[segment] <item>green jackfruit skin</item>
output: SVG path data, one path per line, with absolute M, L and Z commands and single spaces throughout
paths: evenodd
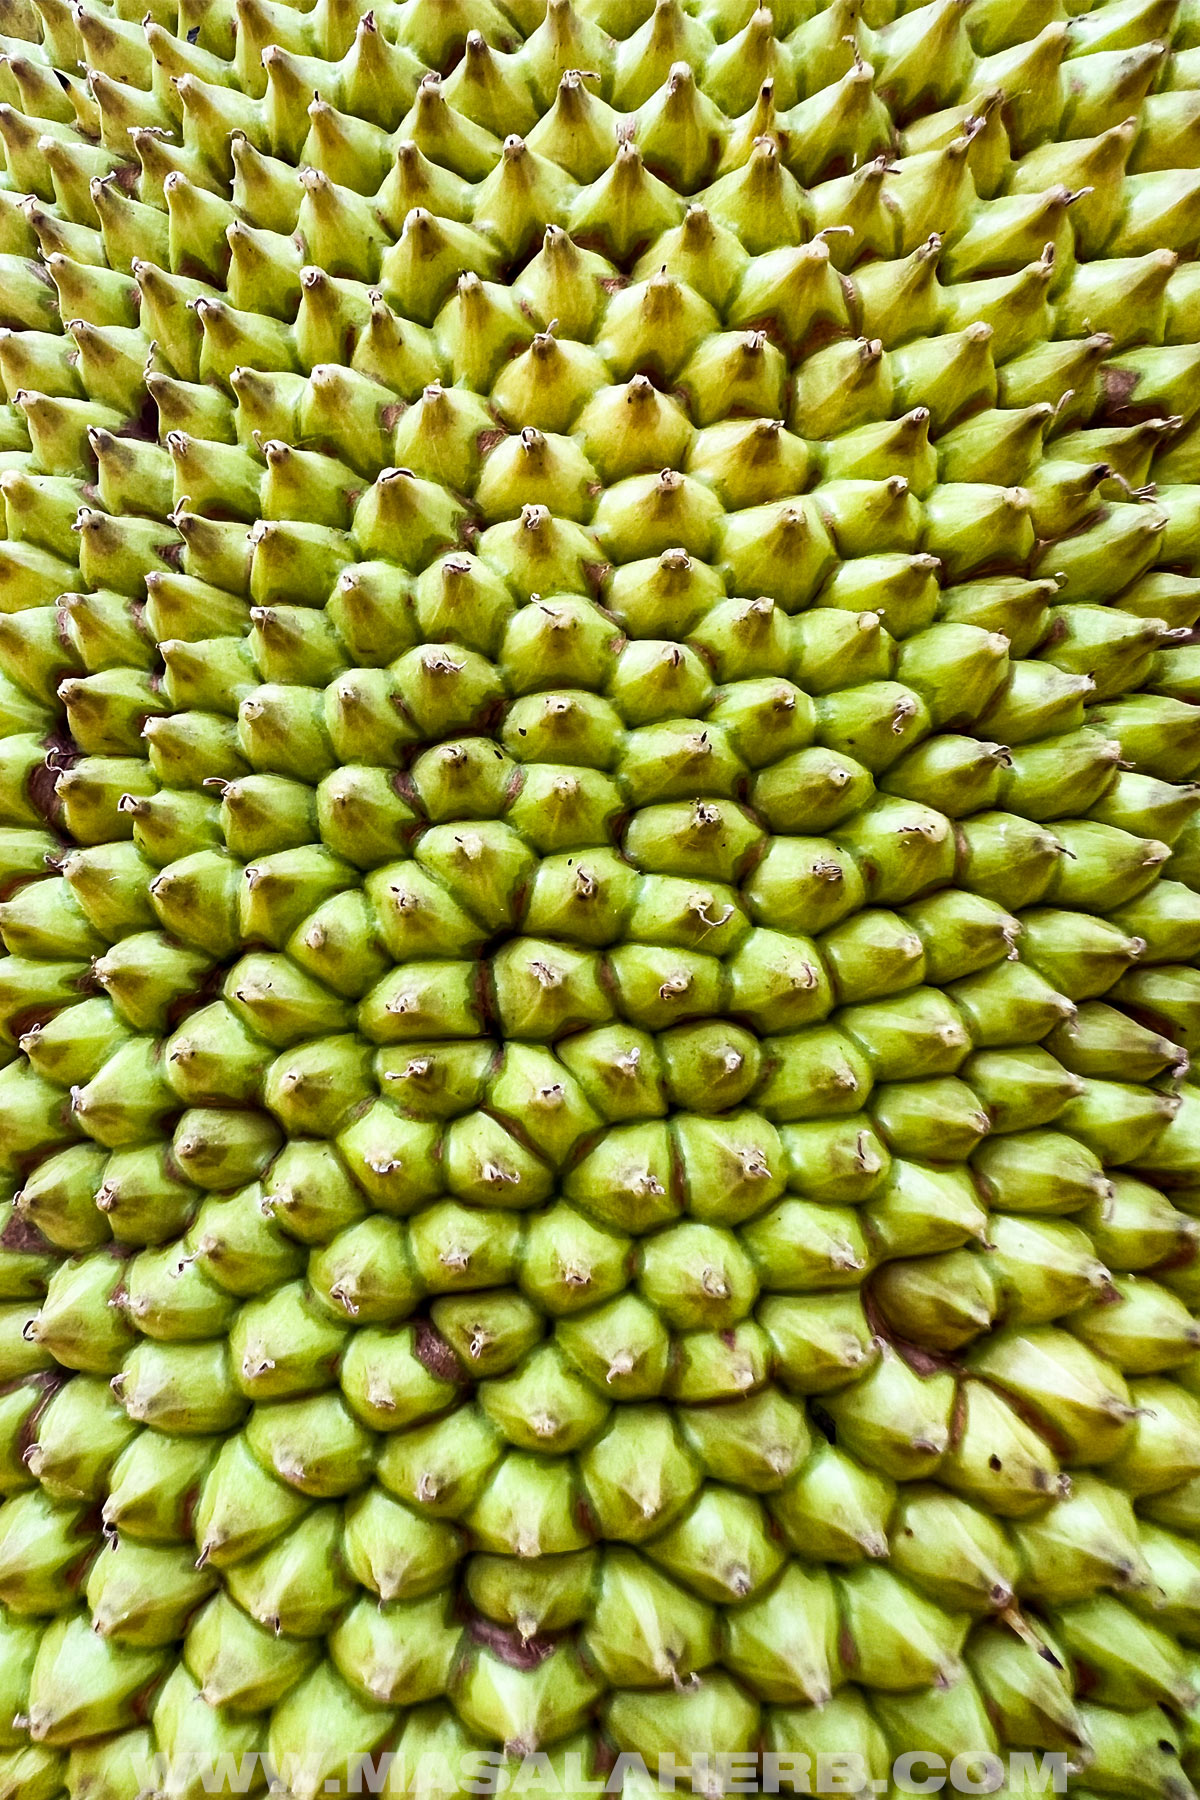
M 569 1792 L 626 1753 L 719 1758 L 693 1785 L 715 1800 L 744 1769 L 719 1757 L 856 1755 L 868 1791 L 891 1791 L 893 1757 L 1060 1753 L 1092 1793 L 1192 1800 L 1200 1768 L 1200 1094 L 1188 1078 L 1200 1023 L 1200 17 L 1195 0 L 779 0 L 396 0 L 286 4 L 0 0 L 0 1798 L 181 1799 L 280 1771 L 294 1800 L 362 1789 L 359 1758 L 394 1752 L 393 1791 L 424 1796 L 433 1756 L 462 1793 L 479 1750 Z

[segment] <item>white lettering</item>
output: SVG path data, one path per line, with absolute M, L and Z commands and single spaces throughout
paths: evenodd
M 918 1752 L 908 1752 L 898 1758 L 893 1769 L 893 1779 L 900 1792 L 917 1794 L 936 1792 L 944 1786 L 946 1767 L 944 1757 Z M 921 1780 L 916 1777 L 916 1768 L 919 1763 L 928 1772 Z

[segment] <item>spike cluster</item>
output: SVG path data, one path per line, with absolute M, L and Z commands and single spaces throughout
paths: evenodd
M 857 1756 L 878 1794 L 898 1754 L 1065 1753 L 1080 1793 L 1194 1800 L 1200 1745 L 1200 1092 L 1188 1079 L 1200 997 L 1200 4 L 1195 0 L 584 0 L 176 1 L 0 0 L 0 1495 L 0 1798 L 194 1800 L 214 1759 L 269 1758 L 297 1800 L 343 1791 L 355 1755 L 397 1754 L 392 1790 L 424 1800 L 470 1750 L 548 1756 L 553 1792 L 605 1774 L 617 1755 Z M 746 1771 L 715 1764 L 692 1783 L 713 1800 Z

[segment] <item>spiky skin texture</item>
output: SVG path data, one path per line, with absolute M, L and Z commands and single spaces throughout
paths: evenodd
M 1200 10 L 1193 0 L 779 0 L 421 0 L 152 4 L 0 0 L 0 936 L 0 1800 L 218 1792 L 215 1758 L 269 1758 L 298 1800 L 354 1788 L 355 1757 L 397 1752 L 392 1792 L 429 1793 L 422 1756 L 466 1780 L 465 1752 L 547 1753 L 552 1792 L 610 1769 L 616 1753 L 859 1755 L 869 1792 L 889 1789 L 892 1755 L 1064 1752 L 1090 1792 L 1188 1800 L 1200 1771 L 1200 1096 L 1187 1077 L 1200 1019 L 1200 291 Z M 709 1796 L 746 1769 L 693 1775 Z

